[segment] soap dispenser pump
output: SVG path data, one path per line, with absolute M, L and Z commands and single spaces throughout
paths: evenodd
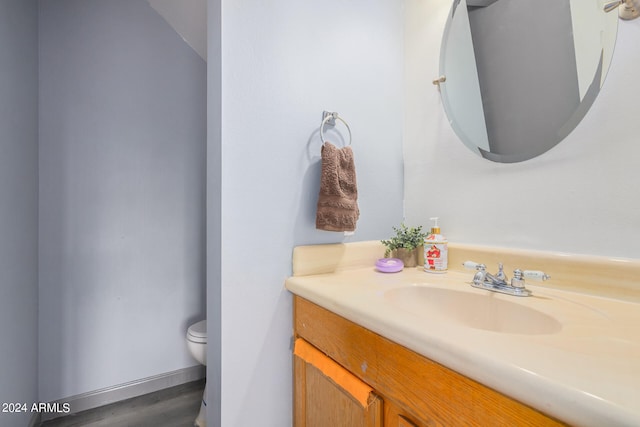
M 429 219 L 434 221 L 430 234 L 424 239 L 424 271 L 432 273 L 446 273 L 448 266 L 448 242 L 444 236 L 441 233 L 440 227 L 438 225 L 438 217 L 433 217 Z

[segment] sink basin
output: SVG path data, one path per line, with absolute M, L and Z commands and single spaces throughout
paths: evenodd
M 395 306 L 418 316 L 433 313 L 469 327 L 500 333 L 536 335 L 558 333 L 562 328 L 562 324 L 552 316 L 522 304 L 510 301 L 505 298 L 517 298 L 505 296 L 490 292 L 477 293 L 443 288 L 435 288 L 423 286 L 411 286 L 390 290 L 385 293 L 385 299 Z

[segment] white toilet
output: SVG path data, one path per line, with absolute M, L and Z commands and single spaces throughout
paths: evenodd
M 206 366 L 206 358 L 207 336 L 206 320 L 202 320 L 192 325 L 188 328 L 186 339 L 188 348 L 193 357 L 202 364 Z M 194 422 L 194 425 L 200 427 L 206 427 L 206 384 L 203 396 L 201 407 L 198 416 Z

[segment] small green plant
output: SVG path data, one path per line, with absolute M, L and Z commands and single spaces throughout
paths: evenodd
M 406 249 L 410 251 L 424 244 L 424 240 L 428 234 L 422 231 L 422 226 L 414 227 L 408 227 L 402 222 L 399 227 L 392 227 L 396 234 L 388 240 L 381 240 L 381 243 L 386 245 L 385 258 L 388 258 L 392 251 L 402 248 Z

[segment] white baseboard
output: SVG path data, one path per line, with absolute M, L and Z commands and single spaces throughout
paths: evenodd
M 199 365 L 133 381 L 118 385 L 57 400 L 51 403 L 70 404 L 70 413 L 49 413 L 35 414 L 32 418 L 29 427 L 36 427 L 42 422 L 62 416 L 72 414 L 106 405 L 168 388 L 205 378 L 206 374 L 206 367 Z M 38 414 L 38 419 L 34 416 Z

